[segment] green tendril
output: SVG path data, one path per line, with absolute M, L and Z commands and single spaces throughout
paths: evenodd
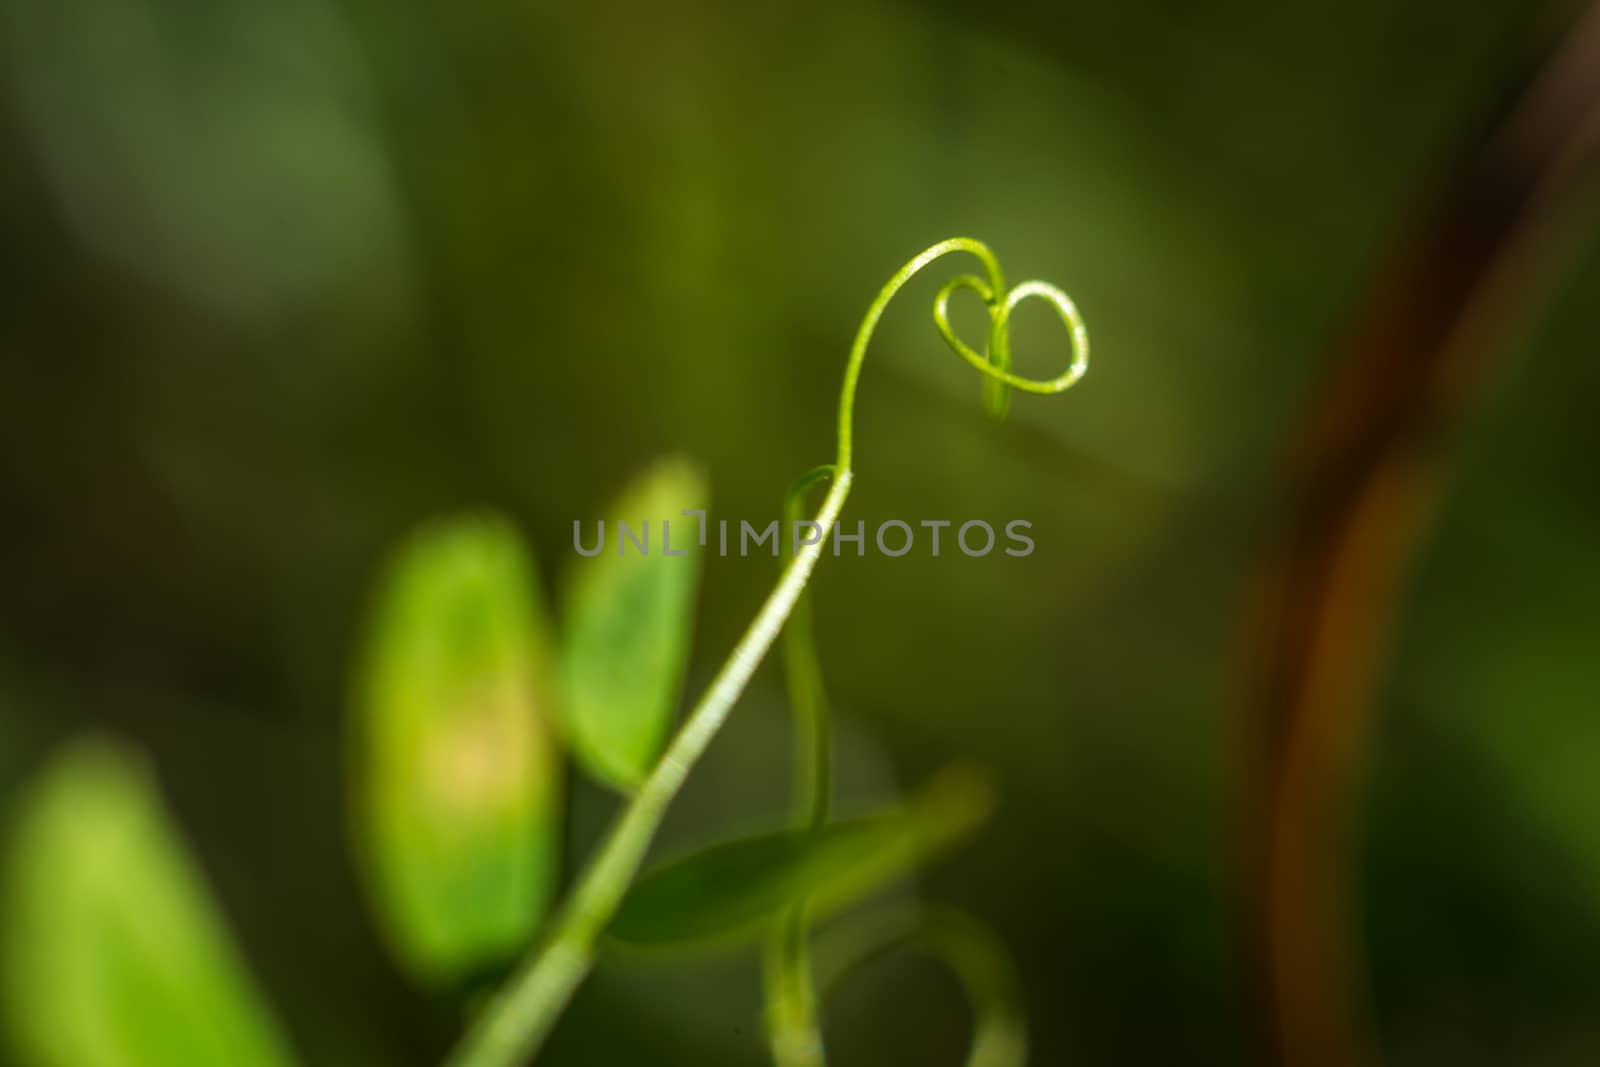
M 949 252 L 967 251 L 983 262 L 989 280 L 971 274 L 954 277 L 938 290 L 933 305 L 934 323 L 949 347 L 985 376 L 983 406 L 997 421 L 1007 416 L 1011 387 L 1042 394 L 1062 392 L 1080 379 L 1087 368 L 1088 335 L 1073 302 L 1055 286 L 1032 280 L 1006 292 L 999 264 L 987 247 L 970 239 L 957 238 L 935 245 L 905 265 L 883 288 L 864 319 L 848 363 L 840 408 L 838 464 L 813 469 L 794 483 L 785 500 L 785 528 L 790 530 L 803 515 L 808 491 L 841 471 L 850 475 L 854 394 L 867 345 L 883 310 L 906 282 L 924 267 Z M 831 726 L 814 634 L 809 592 L 798 599 L 784 634 L 785 677 L 796 726 L 796 816 L 799 826 L 817 828 L 827 821 L 831 780 Z M 777 1067 L 823 1067 L 826 1059 L 811 977 L 806 908 L 803 900 L 776 922 L 765 951 L 766 1010 L 769 1045 Z M 1065 373 L 1050 381 L 1037 381 L 1010 373 L 1009 317 L 1016 307 L 1030 297 L 1044 299 L 1056 309 L 1071 337 L 1072 358 Z M 959 339 L 949 319 L 949 299 L 959 289 L 970 289 L 982 299 L 992 318 L 987 358 Z
M 807 903 L 802 900 L 776 920 L 764 950 L 763 976 L 768 1044 L 776 1067 L 825 1067 L 826 1060 L 809 948 L 810 926 Z
M 825 999 L 831 999 L 847 981 L 876 962 L 899 952 L 915 952 L 942 963 L 959 980 L 972 1010 L 972 1039 L 964 1067 L 1023 1067 L 1027 1054 L 1027 1023 L 1020 983 L 1003 945 L 992 931 L 967 915 L 951 908 L 927 908 L 897 923 L 874 922 L 829 935 L 833 941 L 818 952 L 819 958 L 832 961 L 824 970 Z
M 829 711 L 815 642 L 809 591 L 801 593 L 784 631 L 783 646 L 786 687 L 796 723 L 795 768 L 796 825 L 814 828 L 824 824 L 829 816 L 831 785 L 831 739 Z M 804 516 L 808 491 L 834 477 L 834 467 L 825 466 L 814 469 L 795 482 L 787 495 L 784 509 L 786 530 L 794 530 Z
M 819 830 L 828 820 L 831 796 L 831 734 L 830 717 L 814 634 L 810 591 L 805 591 L 797 601 L 783 634 L 784 676 L 795 725 L 794 818 L 797 828 Z M 824 1067 L 825 1056 L 811 972 L 806 901 L 800 900 L 776 921 L 765 946 L 763 975 L 768 1042 L 776 1067 Z M 806 473 L 791 486 L 784 503 L 785 530 L 793 530 L 806 513 L 806 500 L 812 488 L 833 478 L 836 469 L 824 465 Z
M 889 302 L 912 277 L 936 260 L 952 252 L 966 252 L 981 261 L 986 277 L 962 276 L 944 286 L 934 300 L 934 322 L 948 345 L 985 377 L 984 404 L 992 416 L 1004 417 L 1011 388 L 1045 394 L 1063 391 L 1079 380 L 1087 366 L 1089 340 L 1076 308 L 1063 292 L 1045 283 L 1031 280 L 1007 291 L 997 259 L 983 243 L 967 238 L 950 238 L 927 249 L 896 271 L 872 302 L 856 334 L 846 365 L 838 412 L 838 455 L 834 464 L 816 469 L 799 481 L 789 498 L 797 516 L 807 491 L 827 479 L 830 488 L 812 519 L 819 532 L 815 543 L 801 544 L 747 630 L 615 823 L 554 918 L 540 945 L 487 1005 L 447 1061 L 447 1067 L 514 1067 L 534 1056 L 593 963 L 596 942 L 621 903 L 673 798 L 711 741 L 787 621 L 797 612 L 809 612 L 801 597 L 853 484 L 853 417 L 856 392 L 868 345 Z M 792 698 L 806 717 L 808 735 L 802 744 L 801 801 L 807 822 L 825 821 L 828 803 L 828 732 L 826 706 L 807 616 L 802 639 L 786 647 Z M 1010 372 L 1009 316 L 1018 304 L 1032 296 L 1054 305 L 1069 333 L 1071 353 L 1068 369 L 1056 379 L 1037 381 Z M 970 288 L 983 299 L 991 320 L 985 355 L 959 340 L 948 320 L 948 299 L 957 288 Z M 797 999 L 802 978 L 807 999 L 812 993 L 804 952 L 804 913 L 795 915 L 777 966 Z

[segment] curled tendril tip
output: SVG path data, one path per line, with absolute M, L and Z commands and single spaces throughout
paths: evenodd
M 986 245 L 968 238 L 952 238 L 926 249 L 893 275 L 869 308 L 852 346 L 839 405 L 839 456 L 834 464 L 814 468 L 792 484 L 785 498 L 785 520 L 791 526 L 803 516 L 807 496 L 818 484 L 831 483 L 829 494 L 817 516 L 821 541 L 842 507 L 852 480 L 852 420 L 855 393 L 867 347 L 886 306 L 911 277 L 950 252 L 968 252 L 982 263 L 988 278 L 966 273 L 952 278 L 937 291 L 932 310 L 935 326 L 948 347 L 984 376 L 984 407 L 998 421 L 1007 416 L 1012 388 L 1035 394 L 1056 394 L 1079 382 L 1088 368 L 1089 345 L 1086 328 L 1073 301 L 1058 287 L 1032 279 L 1007 290 L 998 262 Z M 1026 1024 L 1014 976 L 1002 945 L 975 921 L 950 911 L 933 911 L 904 936 L 884 939 L 862 955 L 857 964 L 898 948 L 919 949 L 943 960 L 960 979 L 973 1006 L 975 1024 L 967 1067 L 1020 1067 L 1026 1056 Z M 795 819 L 799 826 L 820 829 L 828 819 L 832 732 L 811 617 L 809 592 L 798 595 L 783 636 L 786 683 L 795 719 Z M 827 1067 L 818 1000 L 813 986 L 806 901 L 799 900 L 775 923 L 767 944 L 765 971 L 769 1046 L 777 1067 Z M 1070 357 L 1066 369 L 1054 379 L 1038 380 L 1013 374 L 1009 324 L 1016 307 L 1030 299 L 1041 299 L 1053 307 L 1069 335 Z M 959 338 L 949 318 L 951 296 L 963 288 L 979 295 L 991 321 L 984 354 Z
M 788 651 L 791 693 L 806 716 L 803 743 L 811 771 L 802 774 L 798 818 L 817 826 L 827 819 L 828 730 L 826 708 L 803 592 L 853 484 L 852 425 L 855 395 L 867 347 L 887 304 L 913 276 L 948 253 L 966 252 L 983 264 L 983 275 L 962 275 L 946 283 L 934 298 L 933 317 L 939 333 L 954 351 L 984 376 L 984 404 L 992 416 L 1004 417 L 1012 389 L 1041 394 L 1061 393 L 1077 382 L 1088 368 L 1088 336 L 1076 307 L 1060 289 L 1036 280 L 1008 289 L 996 258 L 982 242 L 957 236 L 929 247 L 896 271 L 869 306 L 849 352 L 839 403 L 837 459 L 802 478 L 792 490 L 787 507 L 798 516 L 808 490 L 826 480 L 830 487 L 812 521 L 821 533 L 791 558 L 775 588 L 617 820 L 575 884 L 540 945 L 483 1010 L 448 1060 L 448 1067 L 512 1067 L 534 1056 L 573 994 L 593 966 L 595 942 L 618 909 L 671 802 L 792 614 L 798 616 Z M 1013 374 L 1009 326 L 1013 311 L 1028 298 L 1050 303 L 1069 332 L 1070 356 L 1067 369 L 1054 379 L 1038 380 Z M 778 947 L 777 973 L 795 992 L 795 1026 L 815 1027 L 802 915 L 797 912 Z M 973 290 L 983 301 L 991 322 L 984 353 L 960 340 L 949 320 L 949 300 L 959 289 Z M 1005 1028 L 1013 1016 L 1001 1012 L 1000 1025 L 976 1046 L 971 1064 L 1010 1065 L 1022 1047 Z M 974 959 L 973 938 L 963 935 L 957 945 L 946 935 L 934 946 L 959 968 Z M 974 1000 L 982 1006 L 991 991 L 974 990 Z M 820 1056 L 821 1044 L 807 1040 L 799 1043 Z M 983 975 L 983 967 L 967 966 L 969 973 Z

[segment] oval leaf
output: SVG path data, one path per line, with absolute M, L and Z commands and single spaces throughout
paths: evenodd
M 145 765 L 127 752 L 104 741 L 79 742 L 54 759 L 23 804 L 9 866 L 0 947 L 6 1015 L 22 1061 L 32 1067 L 283 1067 L 294 1062 L 239 957 L 179 832 L 172 826 Z
M 357 841 L 383 932 L 403 965 L 416 979 L 432 985 L 456 980 L 511 956 L 528 942 L 543 914 L 555 883 L 559 828 L 559 764 L 551 741 L 550 660 L 546 626 L 532 564 L 510 523 L 491 516 L 471 516 L 424 526 L 397 552 L 384 577 L 354 707 L 354 817 Z
M 987 783 L 972 771 L 954 770 L 941 775 L 910 805 L 809 830 L 780 831 L 717 845 L 664 865 L 640 879 L 627 896 L 607 932 L 616 944 L 634 948 L 668 948 L 712 940 L 731 940 L 761 934 L 770 920 L 800 900 L 807 900 L 813 916 L 820 917 L 906 873 L 974 828 L 986 815 L 992 802 Z
M 698 577 L 700 520 L 681 512 L 706 508 L 707 488 L 702 473 L 682 460 L 670 459 L 657 463 L 624 491 L 605 522 L 600 553 L 577 561 L 568 590 L 562 679 L 565 687 L 564 707 L 574 751 L 587 771 L 606 783 L 625 789 L 638 785 L 659 756 L 672 723 L 690 643 L 694 594 Z M 582 544 L 592 551 L 594 539 Z

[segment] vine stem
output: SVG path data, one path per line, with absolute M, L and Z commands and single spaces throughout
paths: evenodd
M 944 287 L 935 303 L 935 321 L 948 344 L 988 379 L 986 397 L 997 411 L 1006 386 L 1044 394 L 1062 391 L 1078 379 L 1087 364 L 1087 341 L 1081 322 L 1066 295 L 1044 283 L 1029 282 L 1006 294 L 998 262 L 985 244 L 969 238 L 951 238 L 927 248 L 893 275 L 872 302 L 856 334 L 847 363 L 838 411 L 838 454 L 828 492 L 813 521 L 820 532 L 814 542 L 800 546 L 761 609 L 657 763 L 630 800 L 556 916 L 543 942 L 488 1004 L 446 1062 L 446 1067 L 512 1067 L 527 1062 L 539 1049 L 575 991 L 593 967 L 595 943 L 615 913 L 634 878 L 668 806 L 726 718 L 792 612 L 826 545 L 853 484 L 853 417 L 855 394 L 868 345 L 887 304 L 908 281 L 932 262 L 952 252 L 968 252 L 984 264 L 987 282 L 967 275 Z M 1019 301 L 1033 295 L 1051 301 L 1072 332 L 1073 361 L 1066 374 L 1046 383 L 1011 375 L 1005 332 L 1007 316 Z M 973 288 L 983 297 L 991 315 L 990 349 L 995 353 L 995 364 L 957 340 L 949 327 L 944 305 L 957 287 Z
M 801 901 L 782 914 L 775 922 L 765 948 L 763 974 L 769 1047 L 776 1067 L 826 1067 L 826 1057 L 809 948 L 810 932 L 806 901 Z
M 881 920 L 828 934 L 820 954 L 823 994 L 830 996 L 856 973 L 900 951 L 914 951 L 944 964 L 965 990 L 972 1012 L 972 1036 L 965 1067 L 1023 1067 L 1028 1056 L 1027 1016 L 1018 976 L 1000 940 L 986 927 L 965 914 L 946 907 L 925 908 L 886 923 Z
M 716 734 L 783 625 L 817 563 L 827 532 L 815 544 L 803 545 L 703 697 L 620 816 L 593 861 L 557 915 L 544 945 L 492 1000 L 447 1063 L 452 1067 L 511 1067 L 524 1062 L 538 1050 L 573 993 L 592 967 L 595 941 L 614 914 L 633 879 L 664 814 L 692 768 Z M 848 495 L 852 479 L 846 471 L 835 481 L 814 521 L 829 532 Z
M 784 677 L 795 724 L 795 757 L 793 779 L 794 824 L 801 830 L 819 830 L 828 820 L 831 798 L 831 738 L 830 715 L 818 657 L 811 608 L 812 594 L 807 589 L 797 601 L 783 636 Z M 768 1044 L 775 1067 L 826 1067 L 826 1052 L 812 974 L 806 901 L 801 899 L 774 921 L 763 951 L 763 980 Z M 787 528 L 803 516 L 809 490 L 833 477 L 833 467 L 823 466 L 806 473 L 792 485 L 785 499 L 784 514 Z

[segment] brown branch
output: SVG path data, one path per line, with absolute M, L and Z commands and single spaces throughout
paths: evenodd
M 1265 574 L 1253 624 L 1252 723 L 1257 745 L 1243 813 L 1247 879 L 1243 900 L 1244 956 L 1260 1016 L 1265 1062 L 1293 1067 L 1348 1067 L 1377 1061 L 1359 1009 L 1346 901 L 1351 885 L 1345 829 L 1351 781 L 1367 732 L 1367 707 L 1390 619 L 1417 544 L 1431 522 L 1449 432 L 1469 403 L 1489 356 L 1504 347 L 1508 331 L 1529 314 L 1577 231 L 1570 209 L 1593 172 L 1600 140 L 1600 3 L 1560 41 L 1529 86 L 1458 159 L 1420 226 L 1389 260 L 1331 354 L 1330 378 L 1317 393 L 1292 466 L 1289 522 Z

